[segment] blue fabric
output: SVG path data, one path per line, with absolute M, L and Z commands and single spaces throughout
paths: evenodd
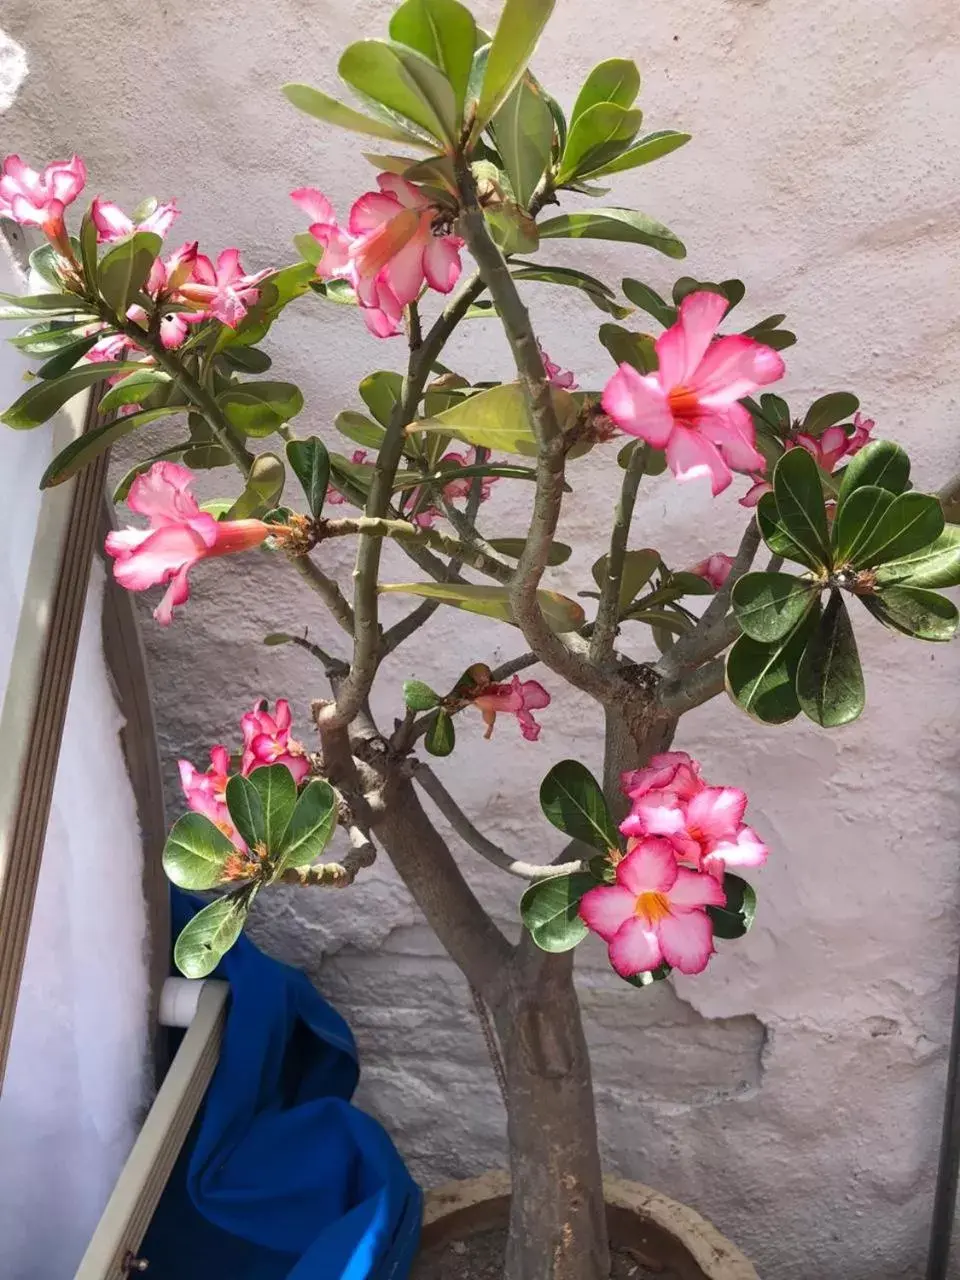
M 140 1253 L 149 1260 L 151 1280 L 402 1280 L 407 1276 L 419 1241 L 421 1194 L 381 1126 L 349 1103 L 359 1075 L 355 1042 L 345 1022 L 298 971 L 267 958 L 243 936 L 225 957 L 214 975 L 230 982 L 231 997 L 221 1055 L 200 1114 L 164 1194 Z M 203 903 L 175 889 L 172 903 L 175 934 Z

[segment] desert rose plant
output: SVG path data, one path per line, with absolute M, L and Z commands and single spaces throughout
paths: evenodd
M 179 762 L 186 805 L 163 850 L 169 879 L 189 890 L 223 890 L 178 937 L 175 960 L 187 976 L 205 976 L 236 939 L 257 896 L 275 884 L 348 887 L 383 848 L 495 1026 L 507 1107 L 513 1196 L 506 1266 L 508 1280 L 599 1280 L 610 1271 L 590 1069 L 573 982 L 573 950 L 591 930 L 604 940 L 627 1001 L 674 970 L 695 975 L 751 926 L 757 899 L 747 878 L 769 852 L 746 818 L 747 796 L 671 743 L 681 715 L 726 691 L 731 713 L 778 725 L 803 714 L 827 729 L 853 721 L 864 707 L 864 684 L 849 607 L 910 638 L 946 642 L 957 629 L 957 608 L 936 589 L 960 584 L 957 479 L 932 496 L 913 487 L 904 449 L 875 435 L 854 394 L 832 390 L 798 413 L 776 392 L 793 337 L 779 315 L 738 323 L 743 283 L 679 278 L 669 299 L 632 276 L 616 291 L 572 264 L 552 265 L 551 241 L 614 240 L 633 263 L 649 250 L 682 259 L 681 240 L 645 213 L 603 203 L 608 179 L 685 145 L 688 135 L 667 130 L 642 135 L 635 64 L 615 58 L 591 70 L 570 112 L 554 100 L 528 66 L 553 0 L 507 0 L 492 39 L 457 0 L 406 0 L 391 17 L 388 38 L 361 40 L 345 50 L 338 68 L 360 111 L 300 83 L 284 89 L 293 107 L 362 136 L 377 178 L 342 217 L 313 186 L 291 192 L 304 221 L 295 264 L 250 273 L 234 247 L 208 258 L 193 244 L 165 247 L 178 208 L 151 199 L 130 214 L 98 197 L 71 236 L 64 217 L 87 177 L 78 157 L 37 171 L 10 155 L 0 176 L 0 213 L 47 235 L 32 261 L 46 291 L 7 300 L 3 316 L 27 325 L 11 341 L 41 362 L 34 381 L 2 418 L 14 430 L 39 426 L 80 390 L 97 388 L 101 420 L 51 462 L 42 484 L 61 484 L 122 437 L 164 420 L 184 424 L 175 442 L 139 462 L 114 495 L 142 520 L 107 538 L 116 580 L 133 591 L 164 587 L 154 617 L 169 626 L 218 555 L 267 555 L 281 582 L 319 595 L 344 640 L 338 647 L 304 632 L 265 638 L 307 648 L 330 683 L 312 703 L 315 735 L 295 734 L 287 701 L 257 702 L 230 744 L 213 746 L 208 768 Z M 474 714 L 512 750 L 531 751 L 561 683 L 589 693 L 607 724 L 603 779 L 572 758 L 546 766 L 539 798 L 545 818 L 569 838 L 564 854 L 548 866 L 496 845 L 473 824 L 428 759 L 454 753 L 456 725 Z M 382 364 L 381 339 L 406 345 L 404 371 L 372 373 L 323 439 L 296 430 L 304 399 L 295 385 L 271 380 L 260 341 L 292 302 L 357 309 L 357 337 Z M 393 724 L 375 724 L 368 699 L 384 658 L 419 634 L 440 607 L 458 607 L 520 629 L 529 651 L 496 668 L 465 648 L 462 677 L 442 691 L 415 679 L 396 689 Z M 740 548 L 684 568 L 664 548 L 631 547 L 631 518 L 643 484 L 666 470 L 747 508 Z M 530 283 L 577 290 L 606 316 L 597 336 L 617 365 L 605 387 L 584 390 L 541 349 L 523 301 Z M 562 506 L 588 450 L 606 455 L 613 525 L 580 603 L 550 588 L 548 572 L 571 554 L 555 537 Z M 513 352 L 516 380 L 474 385 L 441 362 L 447 338 L 478 313 L 500 321 Z M 438 813 L 467 845 L 521 882 L 519 941 L 505 936 L 479 903 L 432 815 Z M 528 526 L 505 538 L 485 528 L 483 505 L 494 484 L 530 493 Z M 234 466 L 243 483 L 237 496 L 201 505 L 191 488 L 195 471 Z M 325 566 L 324 545 L 336 537 L 356 544 L 352 583 L 338 583 Z M 382 581 L 379 561 L 387 537 L 411 558 L 409 582 Z M 384 628 L 377 609 L 385 591 L 415 598 L 410 613 Z M 321 858 L 338 824 L 350 840 L 341 862 Z M 289 472 L 300 484 L 294 509 L 282 505 Z M 650 637 L 652 660 L 636 661 L 627 650 Z M 351 443 L 335 453 L 333 427 Z M 765 542 L 770 562 L 751 569 Z

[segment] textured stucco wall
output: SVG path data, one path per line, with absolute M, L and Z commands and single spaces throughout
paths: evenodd
M 749 787 L 752 818 L 772 846 L 757 925 L 746 942 L 725 948 L 704 977 L 643 993 L 623 988 L 596 947 L 585 946 L 580 981 L 593 1048 L 605 1154 L 613 1170 L 651 1182 L 703 1210 L 753 1255 L 767 1280 L 891 1280 L 920 1273 L 938 1131 L 958 925 L 957 689 L 960 649 L 912 646 L 857 618 L 870 702 L 860 723 L 826 736 L 805 723 L 764 732 L 719 700 L 685 720 L 677 742 L 698 752 L 711 779 Z M 648 209 L 686 239 L 693 274 L 744 277 L 750 317 L 784 310 L 803 341 L 788 353 L 787 395 L 799 405 L 824 389 L 854 388 L 880 426 L 910 447 L 921 482 L 933 486 L 960 463 L 956 275 L 959 264 L 960 19 L 951 0 L 649 0 L 561 0 L 535 66 L 567 105 L 591 64 L 615 52 L 638 59 L 648 126 L 689 128 L 696 140 L 676 156 L 618 179 L 612 201 Z M 337 50 L 354 36 L 381 33 L 390 7 L 384 0 L 256 0 L 71 3 L 6 0 L 0 24 L 26 49 L 32 74 L 3 122 L 3 144 L 39 158 L 82 150 L 97 189 L 130 202 L 147 192 L 179 195 L 187 212 L 178 229 L 211 249 L 237 242 L 253 268 L 282 260 L 299 221 L 285 193 L 305 181 L 321 185 L 344 211 L 372 174 L 347 139 L 298 117 L 276 93 L 280 81 L 301 77 L 332 88 Z M 465 990 L 383 860 L 347 895 L 272 894 L 259 911 L 257 935 L 279 955 L 305 965 L 356 1027 L 366 1064 L 362 1101 L 385 1119 L 425 1180 L 475 1171 L 503 1160 L 502 1111 Z M 248 557 L 196 574 L 195 600 L 165 634 L 144 614 L 165 756 L 199 758 L 259 692 L 289 694 L 303 721 L 317 674 L 302 654 L 256 646 L 265 631 L 306 622 L 337 644 L 314 604 Z M 535 789 L 549 762 L 572 752 L 595 763 L 602 743 L 598 715 L 584 700 L 558 697 L 537 747 L 519 743 L 506 723 L 489 744 L 466 722 L 444 777 L 499 841 L 539 857 L 558 845 L 533 812 Z M 354 313 L 315 305 L 287 317 L 270 338 L 278 375 L 299 379 L 308 395 L 303 425 L 323 432 L 369 369 L 401 365 L 401 345 L 367 339 Z M 659 544 L 677 565 L 734 545 L 743 514 L 730 494 L 719 501 L 664 477 L 644 490 L 632 545 Z M 444 613 L 393 662 L 392 673 L 448 681 L 470 660 L 511 654 L 517 638 L 494 626 Z M 594 336 L 600 313 L 560 291 L 535 286 L 530 301 L 551 355 L 594 387 L 611 369 Z M 582 587 L 612 500 L 612 459 L 593 455 L 582 464 L 562 532 L 577 554 L 555 577 L 561 590 Z M 614 282 L 627 273 L 667 286 L 674 266 L 649 251 L 588 243 L 577 256 L 586 268 Z M 506 346 L 492 325 L 477 321 L 453 343 L 448 362 L 470 374 L 508 374 Z M 465 851 L 462 859 L 500 919 L 514 920 L 516 892 Z M 517 486 L 491 503 L 499 533 L 520 533 L 527 494 Z M 377 705 L 388 716 L 397 699 L 386 689 Z M 384 577 L 408 572 L 390 555 Z M 496 0 L 481 0 L 480 16 L 492 20 Z

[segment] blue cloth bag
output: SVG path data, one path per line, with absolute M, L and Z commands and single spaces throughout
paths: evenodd
M 268 958 L 243 936 L 222 960 L 214 976 L 230 982 L 231 997 L 221 1054 L 201 1112 L 169 1182 L 141 1250 L 152 1280 L 405 1280 L 419 1242 L 422 1196 L 382 1126 L 349 1103 L 359 1076 L 356 1046 L 345 1022 L 299 971 Z M 204 903 L 175 889 L 172 905 L 174 932 L 178 932 Z

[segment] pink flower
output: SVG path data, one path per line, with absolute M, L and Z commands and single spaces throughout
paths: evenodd
M 244 743 L 241 772 L 244 777 L 260 766 L 280 763 L 287 766 L 298 786 L 310 771 L 310 765 L 303 746 L 290 737 L 291 715 L 289 703 L 284 699 L 277 700 L 274 715 L 268 713 L 266 700 L 260 699 L 254 705 L 253 709 L 242 717 L 241 722 Z
M 157 205 L 153 212 L 139 223 L 135 223 L 118 205 L 96 197 L 91 206 L 91 218 L 97 228 L 97 238 L 100 243 L 117 241 L 138 231 L 152 232 L 164 238 L 180 212 L 174 200 Z
M 851 457 L 871 442 L 871 434 L 876 425 L 874 420 L 865 418 L 861 411 L 856 411 L 853 421 L 854 431 L 848 438 L 845 457 Z
M 581 900 L 579 912 L 584 923 L 608 943 L 610 963 L 623 978 L 655 970 L 664 962 L 686 974 L 702 973 L 714 951 L 712 923 L 704 908 L 724 905 L 727 899 L 723 889 L 713 878 L 680 866 L 668 842 L 655 838 L 638 841 L 616 867 L 616 885 L 605 885 L 589 890 Z
M 470 497 L 475 477 L 469 476 L 462 479 L 453 479 L 443 485 L 443 494 L 449 502 Z M 440 460 L 440 466 L 447 464 L 447 471 L 477 465 L 477 453 L 475 448 L 468 454 L 453 452 L 446 453 Z M 410 517 L 411 522 L 420 528 L 430 528 L 444 513 L 435 505 L 428 505 Z M 485 476 L 481 478 L 480 502 L 487 501 L 491 495 L 492 487 L 499 477 Z M 421 488 L 417 487 L 411 495 L 411 509 L 415 507 L 421 495 Z
M 657 754 L 651 757 L 646 768 L 624 772 L 621 776 L 621 787 L 624 793 L 633 800 L 638 800 L 652 790 L 670 792 L 685 800 L 690 798 L 704 787 L 699 764 L 686 752 L 672 751 Z
M 224 745 L 215 745 L 210 752 L 211 765 L 206 772 L 199 772 L 188 760 L 182 759 L 178 762 L 181 784 L 189 809 L 205 816 L 243 852 L 247 847 L 234 826 L 226 802 L 225 795 L 230 767 L 230 756 Z
M 871 442 L 871 433 L 875 426 L 875 421 L 866 418 L 858 411 L 854 416 L 852 433 L 848 435 L 841 426 L 828 427 L 818 439 L 802 432 L 796 432 L 785 444 L 786 451 L 799 446 L 806 449 L 825 472 L 831 473 L 844 461 L 855 455 L 867 444 Z M 762 472 L 752 476 L 753 485 L 738 502 L 745 507 L 755 507 L 764 493 L 773 491 Z
M 180 285 L 178 291 L 183 298 L 201 305 L 207 313 L 234 329 L 242 321 L 249 307 L 255 304 L 260 295 L 256 285 L 272 273 L 270 268 L 251 275 L 244 273 L 237 248 L 229 248 L 220 253 L 215 266 L 207 256 L 198 254 L 195 259 L 191 278 Z
M 463 241 L 450 234 L 433 234 L 437 209 L 417 187 L 393 174 L 378 175 L 379 191 L 365 193 L 352 205 L 346 230 L 339 225 L 329 200 L 316 188 L 300 188 L 290 195 L 311 220 L 310 233 L 325 249 L 316 273 L 323 279 L 343 278 L 355 289 L 367 326 L 377 337 L 389 337 L 400 331 L 403 308 L 418 297 L 425 283 L 443 294 L 451 291 L 461 272 L 459 251 Z
M 0 170 L 0 215 L 26 226 L 39 226 L 62 253 L 72 256 L 64 219 L 65 208 L 77 198 L 86 183 L 86 171 L 83 161 L 76 154 L 68 161 L 54 161 L 40 173 L 28 167 L 17 154 L 6 156 Z
M 125 334 L 110 333 L 106 336 L 99 339 L 86 355 L 86 359 L 91 362 L 119 361 L 124 359 L 129 352 L 142 350 Z
M 484 737 L 488 740 L 492 735 L 497 713 L 508 713 L 516 715 L 523 737 L 533 742 L 539 738 L 541 727 L 534 719 L 531 712 L 549 706 L 552 697 L 536 680 L 521 682 L 516 674 L 510 683 L 488 685 L 472 702 L 481 710 L 487 727 Z
M 552 386 L 570 391 L 577 390 L 579 386 L 572 371 L 563 371 L 560 366 L 552 361 L 542 345 L 538 343 L 545 372 L 549 382 Z
M 256 520 L 218 521 L 200 510 L 190 488 L 194 476 L 188 469 L 174 462 L 160 461 L 134 480 L 126 503 L 132 511 L 149 518 L 150 528 L 145 531 L 131 527 L 111 532 L 106 539 L 106 552 L 115 559 L 114 578 L 128 590 L 139 591 L 160 584 L 170 584 L 153 615 L 165 627 L 172 621 L 174 607 L 185 603 L 190 594 L 188 575 L 191 568 L 202 559 L 247 550 L 259 545 L 278 528 Z
M 347 503 L 348 499 L 338 490 L 332 485 L 328 485 L 325 502 L 331 505 L 341 505 Z M 367 455 L 367 451 L 362 449 L 356 449 L 351 456 L 351 462 L 355 464 L 362 464 L 366 461 Z
M 753 421 L 740 399 L 783 376 L 784 362 L 775 350 L 742 335 L 714 338 L 715 331 L 728 306 L 725 298 L 705 290 L 687 296 L 680 305 L 678 322 L 662 334 L 656 342 L 659 370 L 646 376 L 624 363 L 603 390 L 602 408 L 620 427 L 657 448 L 665 448 L 668 464 L 679 481 L 709 475 L 714 496 L 729 486 L 733 470 L 754 473 L 766 465 L 756 448 Z
M 749 490 L 739 500 L 739 505 L 749 508 L 756 507 L 760 499 L 765 493 L 773 491 L 773 486 L 765 478 L 764 473 L 759 472 L 751 475 L 752 484 Z
M 715 553 L 687 571 L 702 578 L 716 590 L 722 588 L 728 578 L 734 562 L 732 557 L 722 553 Z
M 635 798 L 631 812 L 620 826 L 621 832 L 629 837 L 662 836 L 669 840 L 678 858 L 722 881 L 727 866 L 742 867 L 763 865 L 768 851 L 754 831 L 742 822 L 747 803 L 747 794 L 735 788 L 702 786 L 692 795 L 682 797 L 675 790 L 651 790 Z
M 147 283 L 147 291 L 150 296 L 155 298 L 176 293 L 182 285 L 191 279 L 198 257 L 198 241 L 185 243 L 165 257 L 155 259 Z

